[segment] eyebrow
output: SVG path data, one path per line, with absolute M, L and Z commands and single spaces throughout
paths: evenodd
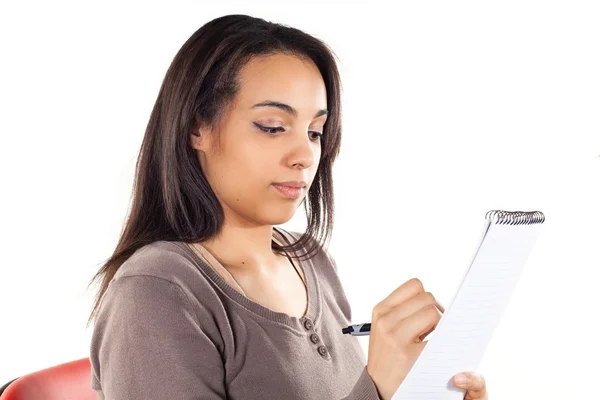
M 252 109 L 260 107 L 275 107 L 280 109 L 296 117 L 299 115 L 296 109 L 289 105 L 278 101 L 267 100 L 256 104 L 251 107 Z M 317 118 L 323 115 L 328 115 L 328 109 L 321 109 L 315 114 L 313 118 Z

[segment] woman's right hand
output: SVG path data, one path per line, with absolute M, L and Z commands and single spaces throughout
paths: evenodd
M 374 307 L 373 311 L 369 337 L 367 371 L 373 380 L 382 399 L 389 400 L 403 381 L 427 343 L 423 339 L 434 330 L 438 323 L 444 310 L 431 293 L 425 291 L 420 280 L 414 278 L 407 281 Z

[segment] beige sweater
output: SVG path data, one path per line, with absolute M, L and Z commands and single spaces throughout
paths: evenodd
M 271 310 L 251 300 L 236 289 L 183 242 L 158 241 L 145 246 L 134 253 L 120 268 L 111 282 L 100 307 L 93 330 L 90 352 L 92 370 L 91 385 L 97 392 L 99 400 L 140 400 L 245 399 L 314 399 L 379 400 L 377 390 L 365 367 L 365 356 L 356 337 L 342 334 L 342 328 L 351 324 L 351 310 L 337 274 L 335 263 L 326 252 L 321 252 L 309 261 L 296 262 L 301 268 L 307 284 L 308 304 L 306 316 L 299 318 Z

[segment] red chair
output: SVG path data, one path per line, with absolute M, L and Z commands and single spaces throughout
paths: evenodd
M 91 388 L 91 365 L 88 357 L 58 365 L 22 376 L 9 382 L 0 389 L 0 400 L 97 400 L 96 392 Z

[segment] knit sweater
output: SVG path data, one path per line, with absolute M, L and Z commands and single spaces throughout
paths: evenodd
M 337 273 L 336 264 L 325 249 L 309 260 L 298 262 L 306 278 L 308 305 L 305 315 L 299 318 L 267 308 L 251 300 L 228 284 L 226 280 L 184 243 L 177 241 L 156 241 L 139 249 L 120 267 L 110 283 L 101 304 L 94 324 L 90 349 L 90 358 L 92 369 L 91 384 L 99 400 L 277 399 L 311 399 L 380 400 L 377 390 L 366 369 L 365 356 L 356 337 L 342 334 L 342 328 L 351 324 L 351 310 Z M 292 240 L 300 234 L 283 231 Z

